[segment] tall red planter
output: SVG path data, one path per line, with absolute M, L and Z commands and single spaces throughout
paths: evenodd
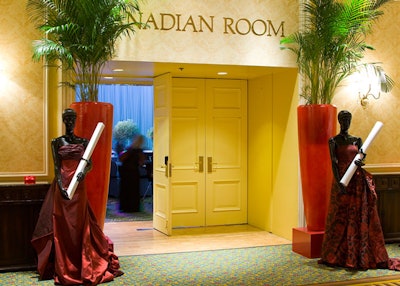
M 74 132 L 78 136 L 88 139 L 90 139 L 99 121 L 102 122 L 106 125 L 91 156 L 93 168 L 87 175 L 85 179 L 88 199 L 92 209 L 97 219 L 99 226 L 103 229 L 105 220 L 109 186 L 111 161 L 112 141 L 113 107 L 111 103 L 95 102 L 75 102 L 71 104 L 71 108 L 77 112 L 77 118 Z
M 297 108 L 298 122 L 298 133 L 301 177 L 303 198 L 305 215 L 308 231 L 323 231 L 325 227 L 325 221 L 328 207 L 333 176 L 331 167 L 328 140 L 336 134 L 337 118 L 337 107 L 328 104 L 322 105 L 302 105 Z

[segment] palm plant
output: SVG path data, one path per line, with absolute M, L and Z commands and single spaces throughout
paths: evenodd
M 374 48 L 366 43 L 365 38 L 371 31 L 372 25 L 384 12 L 378 9 L 384 4 L 393 0 L 310 0 L 303 3 L 304 21 L 304 29 L 281 39 L 282 48 L 292 51 L 297 57 L 297 63 L 300 74 L 304 76 L 304 83 L 301 95 L 305 99 L 307 104 L 330 104 L 334 96 L 335 90 L 343 80 L 356 71 L 363 65 L 360 61 L 364 56 L 366 50 L 373 50 Z M 378 63 L 370 63 L 377 74 L 385 78 L 381 87 L 383 92 L 388 92 L 393 86 L 393 80 L 383 72 Z
M 115 42 L 123 35 L 130 36 L 141 24 L 134 19 L 134 14 L 140 12 L 138 0 L 27 0 L 27 10 L 31 19 L 44 34 L 44 38 L 33 42 L 33 60 L 38 61 L 44 59 L 49 63 L 61 63 L 62 68 L 72 72 L 71 87 L 78 87 L 81 101 L 98 101 L 98 87 L 101 73 L 105 63 L 113 57 L 115 52 Z

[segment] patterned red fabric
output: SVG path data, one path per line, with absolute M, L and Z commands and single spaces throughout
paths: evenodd
M 80 182 L 72 200 L 67 200 L 62 197 L 58 184 L 54 180 L 45 198 L 33 236 L 32 243 L 37 253 L 38 259 L 38 271 L 41 280 L 54 278 L 55 284 L 70 285 L 96 285 L 100 283 L 112 281 L 114 277 L 124 274 L 119 269 L 118 257 L 113 252 L 112 243 L 104 234 L 98 224 L 88 202 L 84 183 Z M 84 146 L 72 144 L 60 147 L 59 154 L 62 160 L 61 169 L 63 187 L 67 187 L 84 152 Z
M 336 182 L 334 182 L 331 191 L 330 205 L 328 211 L 324 238 L 322 246 L 320 263 L 322 263 L 333 266 L 337 266 L 355 269 L 364 269 L 387 268 L 400 271 L 399 259 L 389 259 L 385 246 L 384 238 L 376 205 L 377 196 L 375 192 L 375 186 L 371 175 L 363 169 L 359 167 L 346 188 L 346 193 L 342 193 Z M 340 176 L 343 176 L 349 165 L 358 152 L 358 147 L 355 145 L 339 145 L 336 150 L 338 160 Z

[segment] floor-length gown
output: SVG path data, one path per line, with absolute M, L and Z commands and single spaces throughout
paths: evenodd
M 40 279 L 55 279 L 55 284 L 70 285 L 95 285 L 105 282 L 112 281 L 114 277 L 124 274 L 119 269 L 118 257 L 113 253 L 112 244 L 98 225 L 87 198 L 84 182 L 80 182 L 71 201 L 63 198 L 56 180 L 54 180 L 45 198 L 32 239 L 32 244 L 36 251 L 38 258 L 38 270 Z M 58 153 L 61 159 L 61 171 L 63 188 L 67 188 L 84 152 L 84 146 L 80 144 L 71 144 L 59 147 Z
M 360 167 L 358 167 L 347 188 L 345 193 L 342 192 L 336 182 L 333 183 L 324 236 L 321 253 L 321 259 L 319 262 L 333 266 L 337 266 L 355 269 L 364 269 L 387 268 L 394 270 L 400 270 L 400 263 L 398 259 L 393 259 L 389 258 L 385 246 L 384 238 L 377 209 L 376 203 L 377 197 L 373 180 L 371 174 Z M 338 167 L 341 178 L 358 152 L 358 145 L 339 145 L 336 150 L 336 154 L 338 161 Z

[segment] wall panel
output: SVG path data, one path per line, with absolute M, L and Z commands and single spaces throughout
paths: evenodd
M 0 100 L 0 119 L 1 125 L 0 130 L 0 177 L 18 177 L 26 175 L 46 176 L 48 172 L 47 163 L 48 142 L 47 133 L 47 102 L 44 87 L 43 67 L 41 63 L 33 63 L 31 59 L 31 45 L 32 39 L 39 37 L 33 26 L 29 21 L 25 8 L 26 1 L 1 0 L 0 5 L 1 16 L 0 20 L 0 81 L 1 85 Z

